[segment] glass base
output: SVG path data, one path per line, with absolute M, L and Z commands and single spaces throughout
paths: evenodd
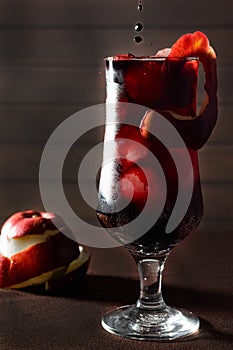
M 156 311 L 138 308 L 135 304 L 131 306 L 126 306 L 120 307 L 104 315 L 102 319 L 102 325 L 105 330 L 116 335 L 133 339 L 141 340 L 162 341 L 180 339 L 197 333 L 200 325 L 199 319 L 189 312 L 172 308 L 167 306 L 161 311 Z

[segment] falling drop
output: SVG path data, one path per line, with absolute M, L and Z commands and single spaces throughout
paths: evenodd
M 142 23 L 141 22 L 137 22 L 134 26 L 134 28 L 135 32 L 139 33 L 139 32 L 143 31 L 143 27 L 144 27 Z M 136 35 L 134 38 L 134 42 L 138 44 L 139 44 L 143 41 L 143 37 L 140 35 Z M 142 0 L 138 0 L 137 5 L 138 5 L 137 9 L 139 10 L 137 11 L 142 11 L 143 9 L 143 2 Z
M 138 11 L 142 11 L 143 9 L 143 2 L 142 1 L 138 1 L 138 8 L 137 6 L 138 10 Z
M 134 39 L 134 41 L 138 44 L 142 42 L 143 40 L 144 39 L 140 36 L 135 36 Z
M 139 32 L 143 30 L 143 24 L 139 22 L 135 24 L 135 28 L 134 26 L 136 32 Z

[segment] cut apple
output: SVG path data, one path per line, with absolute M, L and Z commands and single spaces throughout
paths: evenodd
M 3 224 L 0 237 L 0 288 L 21 288 L 35 284 L 39 284 L 53 280 L 70 280 L 62 278 L 75 273 L 79 274 L 79 268 L 87 263 L 87 254 L 82 247 L 81 251 L 78 243 L 61 232 L 66 228 L 66 232 L 69 231 L 62 219 L 58 216 L 52 213 L 40 212 L 33 210 L 27 210 L 27 211 L 15 213 Z
M 197 116 L 190 122 L 183 119 L 189 119 L 177 114 L 170 112 L 171 116 L 180 121 L 178 122 L 172 121 L 180 132 L 188 147 L 196 149 L 201 148 L 207 141 L 216 123 L 218 111 L 217 102 L 217 77 L 216 54 L 207 37 L 204 33 L 197 31 L 192 34 L 190 33 L 183 35 L 176 41 L 172 47 L 168 57 L 198 57 L 204 69 L 206 81 L 204 87 L 207 95 Z
M 66 283 L 74 278 L 74 274 L 76 276 L 81 275 L 86 272 L 90 259 L 90 255 L 88 251 L 83 247 L 79 245 L 80 254 L 78 258 L 74 260 L 67 266 L 62 266 L 50 271 L 44 273 L 40 275 L 17 284 L 9 286 L 9 289 L 21 289 L 29 287 L 38 286 L 44 285 L 44 289 L 47 290 L 54 289 L 55 285 L 59 287 L 64 287 L 64 283 L 61 283 L 61 281 L 66 279 Z
M 155 57 L 159 57 L 163 56 L 174 61 L 177 58 L 183 58 L 187 60 L 190 58 L 190 62 L 192 62 L 192 58 L 197 58 L 203 66 L 205 74 L 205 83 L 204 87 L 206 94 L 199 112 L 194 115 L 184 113 L 185 109 L 176 110 L 170 109 L 156 109 L 171 122 L 178 131 L 186 144 L 187 147 L 191 149 L 199 149 L 206 143 L 212 132 L 216 124 L 218 112 L 217 89 L 218 82 L 217 77 L 217 73 L 216 54 L 207 37 L 204 33 L 198 31 L 193 33 L 189 33 L 182 36 L 176 41 L 170 49 L 159 50 Z M 185 66 L 185 74 L 189 74 L 188 73 Z M 173 89 L 173 93 L 176 93 L 176 89 Z

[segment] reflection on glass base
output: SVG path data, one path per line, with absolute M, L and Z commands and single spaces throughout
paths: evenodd
M 141 309 L 133 305 L 131 306 L 126 306 L 120 307 L 104 315 L 102 319 L 102 327 L 109 332 L 123 337 L 140 340 L 165 341 L 179 339 L 193 335 L 198 333 L 200 324 L 199 319 L 189 312 L 172 308 L 167 306 L 164 310 L 157 312 Z

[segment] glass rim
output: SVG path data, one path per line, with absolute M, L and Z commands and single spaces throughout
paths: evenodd
M 109 56 L 104 58 L 104 61 L 112 61 L 117 62 L 130 61 L 134 61 L 151 62 L 171 60 L 184 61 L 192 61 L 194 60 L 199 61 L 199 57 L 192 56 L 182 57 L 175 57 L 177 56 L 172 57 L 166 56 L 168 57 L 162 56 L 163 57 L 149 56 L 125 56 L 121 58 L 122 57 L 115 55 L 117 56 Z

